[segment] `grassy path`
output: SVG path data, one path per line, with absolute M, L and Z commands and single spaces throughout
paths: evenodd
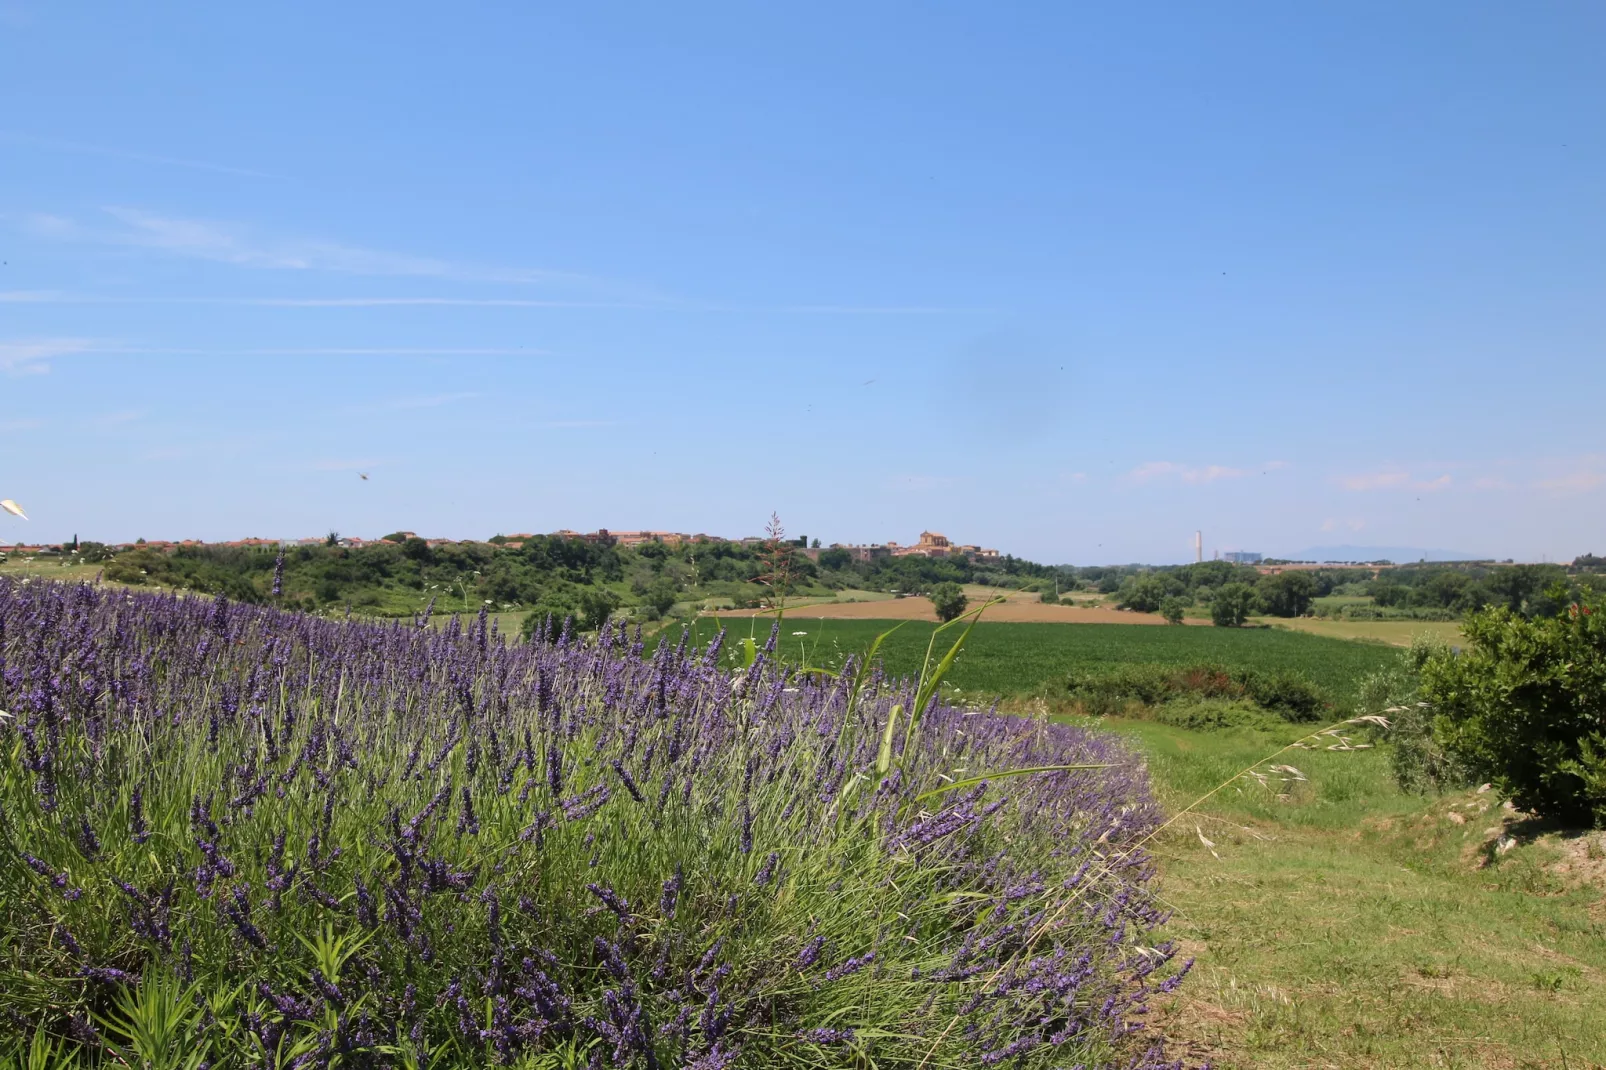
M 1296 752 L 1286 759 L 1309 779 L 1229 788 L 1204 807 L 1206 817 L 1184 819 L 1156 845 L 1164 893 L 1176 911 L 1172 932 L 1198 961 L 1191 981 L 1162 1008 L 1163 1028 L 1190 1060 L 1235 1068 L 1386 1067 L 1606 1068 L 1606 834 L 1524 836 L 1521 824 L 1489 795 L 1470 792 L 1426 800 L 1399 794 L 1388 777 L 1385 750 Z M 1148 756 L 1157 787 L 1168 806 L 1179 808 L 1293 736 L 1243 731 L 1204 733 L 1146 723 L 1110 721 Z M 1501 855 L 1492 846 L 1507 829 L 1517 834 L 1517 845 Z
M 1258 623 L 1334 638 L 1369 640 L 1387 643 L 1396 646 L 1409 646 L 1415 636 L 1423 634 L 1436 636 L 1453 645 L 1465 643 L 1460 622 L 1394 621 L 1352 621 L 1315 618 L 1298 618 L 1287 620 L 1272 618 L 1260 618 Z

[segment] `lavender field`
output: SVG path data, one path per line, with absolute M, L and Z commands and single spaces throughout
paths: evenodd
M 1066 726 L 935 705 L 912 720 L 913 684 L 867 676 L 794 675 L 762 652 L 747 665 L 720 646 L 655 650 L 620 631 L 513 644 L 485 624 L 337 622 L 208 599 L 0 579 L 0 1065 L 170 1068 L 379 1066 L 670 1067 L 1157 1067 L 1170 1064 L 1145 1023 L 1148 1001 L 1187 972 L 1164 940 L 1142 841 L 1160 820 L 1140 764 L 1110 738 Z

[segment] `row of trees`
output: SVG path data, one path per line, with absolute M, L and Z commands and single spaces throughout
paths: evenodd
M 1551 616 L 1570 603 L 1606 587 L 1601 576 L 1576 566 L 1571 573 L 1560 565 L 1507 565 L 1429 566 L 1392 569 L 1371 580 L 1359 583 L 1343 570 L 1292 570 L 1263 576 L 1253 567 L 1220 562 L 1207 562 L 1175 568 L 1150 570 L 1126 575 L 1118 590 L 1118 605 L 1138 611 L 1168 613 L 1204 602 L 1220 622 L 1253 613 L 1288 618 L 1310 614 L 1315 600 L 1336 591 L 1370 594 L 1378 607 L 1459 615 L 1490 607 L 1501 607 L 1525 617 Z
M 411 614 L 433 596 L 443 608 L 516 607 L 594 625 L 625 606 L 650 620 L 670 612 L 677 602 L 723 597 L 739 605 L 767 604 L 784 595 L 823 595 L 845 587 L 927 594 L 940 585 L 978 583 L 1012 587 L 1040 579 L 1052 570 L 1014 558 L 978 565 L 963 558 L 898 557 L 859 562 L 845 551 L 825 550 L 812 561 L 802 540 L 779 538 L 757 545 L 709 540 L 678 546 L 652 543 L 629 547 L 558 536 L 535 536 L 514 547 L 501 537 L 488 541 L 429 545 L 425 540 L 399 532 L 380 542 L 358 547 L 342 546 L 335 532 L 321 544 L 286 549 L 279 593 L 273 592 L 278 550 L 198 546 L 164 551 L 138 545 L 109 559 L 105 577 L 119 583 L 155 585 L 213 593 L 248 602 L 275 600 L 284 606 L 311 609 L 349 605 L 371 614 Z
M 1552 616 L 1597 580 L 1588 564 L 1594 560 L 1591 555 L 1583 555 L 1584 567 L 1574 566 L 1574 575 L 1560 565 L 1523 565 L 1414 567 L 1389 570 L 1370 583 L 1367 589 L 1377 605 L 1390 608 L 1437 609 L 1462 614 L 1489 607 L 1502 607 L 1522 616 Z
M 1320 588 L 1316 578 L 1303 570 L 1262 576 L 1254 568 L 1221 562 L 1208 562 L 1173 570 L 1149 572 L 1128 578 L 1119 591 L 1119 606 L 1141 612 L 1157 612 L 1179 622 L 1186 609 L 1202 601 L 1210 606 L 1214 623 L 1233 626 L 1242 625 L 1248 616 L 1258 613 L 1281 617 L 1297 617 L 1307 613 Z

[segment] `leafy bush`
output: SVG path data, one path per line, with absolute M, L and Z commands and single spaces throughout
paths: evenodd
M 1180 625 L 1183 621 L 1185 613 L 1190 604 L 1186 598 L 1179 596 L 1169 596 L 1160 602 L 1159 613 L 1169 624 Z
M 963 590 L 957 583 L 947 582 L 938 584 L 930 590 L 929 596 L 937 617 L 944 622 L 954 620 L 964 612 L 968 600 Z
M 1281 713 L 1289 720 L 1300 721 L 1319 720 L 1330 706 L 1324 692 L 1306 677 L 1296 672 L 1285 670 L 1269 671 L 1250 670 L 1239 673 L 1245 695 L 1261 707 Z
M 1284 724 L 1282 719 L 1250 703 L 1239 700 L 1205 698 L 1201 699 L 1181 699 L 1153 709 L 1147 716 L 1156 722 L 1195 731 L 1209 731 L 1242 728 L 1264 731 L 1275 731 Z
M 1254 589 L 1247 584 L 1235 582 L 1222 585 L 1215 593 L 1211 600 L 1211 618 L 1214 625 L 1224 627 L 1241 627 L 1253 611 L 1256 603 L 1256 595 Z
M 481 618 L 468 625 L 338 623 L 216 600 L 0 582 L 0 949 L 0 1066 L 40 1051 L 58 1066 L 109 1067 L 568 1067 L 817 1068 L 835 1066 L 1164 1066 L 1162 1052 L 1138 1032 L 1147 1002 L 1177 984 L 1140 844 L 1160 819 L 1137 761 L 1106 735 L 921 704 L 905 685 L 780 671 L 768 651 L 660 645 L 649 660 L 621 628 L 605 627 L 595 640 L 504 645 Z
M 1167 597 L 1183 593 L 1186 588 L 1180 580 L 1168 573 L 1149 573 L 1129 578 L 1119 590 L 1118 606 L 1140 612 L 1156 612 Z
M 1410 649 L 1401 653 L 1396 665 L 1365 675 L 1360 688 L 1358 714 L 1383 715 L 1389 720 L 1388 739 L 1391 772 L 1400 789 L 1414 793 L 1441 792 L 1467 787 L 1473 778 L 1464 765 L 1447 752 L 1433 732 L 1434 715 L 1427 703 L 1421 701 L 1421 668 L 1432 657 L 1449 655 L 1449 645 L 1437 635 L 1420 635 L 1414 638 Z
M 1606 611 L 1576 602 L 1555 617 L 1526 619 L 1503 607 L 1472 614 L 1463 627 L 1472 647 L 1458 656 L 1444 651 L 1429 658 L 1422 667 L 1423 695 L 1435 710 L 1434 733 L 1449 754 L 1479 778 L 1486 779 L 1522 809 L 1569 824 L 1606 826 Z
M 1286 618 L 1300 617 L 1308 613 L 1317 589 L 1316 583 L 1309 574 L 1301 571 L 1290 571 L 1262 576 L 1257 585 L 1257 597 L 1262 610 L 1268 615 Z
M 612 591 L 602 587 L 588 587 L 581 592 L 578 599 L 579 625 L 584 631 L 595 631 L 600 630 L 620 604 L 620 598 Z
M 656 611 L 658 616 L 668 613 L 675 604 L 679 597 L 679 589 L 673 581 L 666 578 L 660 578 L 652 583 L 646 591 L 645 604 Z

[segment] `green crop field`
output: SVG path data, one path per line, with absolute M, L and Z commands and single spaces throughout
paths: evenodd
M 1186 665 L 1209 662 L 1232 667 L 1300 671 L 1340 703 L 1352 702 L 1362 676 L 1391 664 L 1399 654 L 1386 646 L 1303 634 L 1282 629 L 1236 629 L 1105 624 L 1011 623 L 983 621 L 977 624 L 948 680 L 967 693 L 1010 696 L 1038 694 L 1061 683 L 1071 673 L 1136 664 Z M 800 619 L 782 622 L 780 651 L 790 661 L 828 668 L 839 667 L 847 654 L 861 654 L 896 621 Z M 889 674 L 916 674 L 936 625 L 909 621 L 887 639 L 880 651 Z M 770 621 L 755 618 L 720 621 L 704 618 L 693 623 L 695 641 L 707 642 L 723 622 L 733 639 L 753 635 L 761 641 L 768 639 Z M 955 627 L 937 639 L 943 647 L 960 633 Z M 678 641 L 681 626 L 672 626 L 662 634 Z

